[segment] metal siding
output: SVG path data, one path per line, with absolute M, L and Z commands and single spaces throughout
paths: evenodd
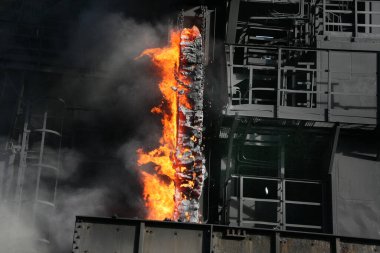
M 332 88 L 332 92 L 336 92 L 354 95 L 333 94 L 331 97 L 332 101 L 331 110 L 330 121 L 341 122 L 369 124 L 376 124 L 377 106 L 377 97 L 372 95 L 377 94 L 377 57 L 375 53 L 357 52 L 335 52 L 331 51 L 330 60 L 330 69 Z M 324 93 L 326 89 L 328 78 L 328 73 L 320 73 L 318 78 L 319 80 L 318 89 Z M 318 64 L 320 69 L 324 69 L 327 65 L 328 54 L 325 52 L 318 52 Z M 325 103 L 327 103 L 327 96 L 320 95 L 320 105 L 323 109 Z
M 73 248 L 73 253 L 101 253 L 108 252 L 112 253 L 139 252 L 159 253 L 163 252 L 188 253 L 194 252 L 199 253 L 275 253 L 345 253 L 358 252 L 362 253 L 373 252 L 379 249 L 380 241 L 345 237 L 342 238 L 330 235 L 275 230 L 240 228 L 236 227 L 206 224 L 197 224 L 139 220 L 84 217 L 78 217 L 75 228 Z
M 228 238 L 223 238 L 222 232 L 213 233 L 213 253 L 248 253 L 252 252 L 257 253 L 271 253 L 271 239 L 269 236 L 255 235 L 250 235 L 243 239 L 239 240 Z
M 380 166 L 379 162 L 338 154 L 335 159 L 336 176 L 335 181 L 337 185 L 336 212 L 337 233 L 346 236 L 357 236 L 380 239 L 380 189 L 378 186 L 380 179 Z
M 146 253 L 178 253 L 182 252 L 191 253 L 197 253 L 202 252 L 202 242 L 203 238 L 202 231 L 194 230 L 187 230 L 179 228 L 178 229 L 168 228 L 150 227 L 146 227 L 144 238 L 143 252 Z
M 280 253 L 330 253 L 331 251 L 330 246 L 330 242 L 329 241 L 317 240 L 308 239 L 288 238 L 282 238 L 281 240 L 280 249 Z
M 356 244 L 351 243 L 341 242 L 340 245 L 340 251 L 337 253 L 370 253 L 377 252 L 379 249 L 380 251 L 380 247 L 375 245 Z
M 240 0 L 232 0 L 229 4 L 229 19 L 227 25 L 227 29 L 226 42 L 231 44 L 235 43 L 236 35 L 236 28 L 238 20 L 239 8 L 240 4 Z
M 380 15 L 370 15 L 371 23 L 374 24 L 380 24 Z M 371 5 L 371 10 L 374 11 L 380 11 L 380 3 L 372 2 Z M 372 33 L 376 34 L 378 36 L 380 33 L 380 28 L 376 27 L 373 27 L 372 29 Z
M 135 247 L 136 227 L 133 226 L 123 225 L 101 224 L 91 223 L 81 223 L 76 226 L 76 232 L 74 236 L 74 253 L 103 253 L 107 252 L 118 253 L 131 253 L 135 252 Z M 75 247 L 79 247 L 76 250 Z

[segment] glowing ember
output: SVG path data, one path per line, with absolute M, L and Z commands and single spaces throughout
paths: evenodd
M 139 166 L 150 163 L 156 164 L 155 169 L 157 173 L 153 175 L 142 171 L 142 176 L 144 183 L 144 196 L 149 213 L 147 218 L 161 220 L 167 218 L 190 222 L 199 222 L 199 200 L 206 172 L 205 172 L 202 142 L 203 114 L 203 77 L 202 54 L 202 42 L 199 30 L 194 27 L 190 29 L 184 29 L 180 32 L 171 32 L 170 47 L 147 49 L 141 55 L 149 56 L 160 72 L 162 80 L 158 86 L 163 95 L 163 103 L 159 106 L 152 109 L 152 113 L 162 114 L 162 121 L 163 129 L 159 147 L 149 152 L 145 152 L 141 149 L 137 150 Z M 161 180 L 165 176 L 170 180 Z

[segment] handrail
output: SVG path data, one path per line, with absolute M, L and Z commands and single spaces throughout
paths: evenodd
M 322 201 L 318 202 L 314 201 L 303 201 L 286 199 L 286 187 L 287 183 L 293 183 L 314 184 L 322 186 L 323 182 L 317 180 L 289 179 L 274 177 L 250 176 L 244 175 L 232 174 L 229 179 L 235 179 L 237 183 L 236 187 L 237 191 L 235 194 L 231 193 L 232 180 L 227 180 L 228 183 L 224 186 L 224 192 L 227 198 L 225 202 L 226 204 L 221 212 L 225 212 L 229 206 L 230 200 L 233 200 L 237 202 L 237 206 L 238 212 L 236 218 L 236 222 L 241 226 L 245 224 L 262 225 L 271 225 L 285 227 L 317 229 L 322 229 L 322 225 L 308 224 L 304 224 L 286 223 L 286 204 L 302 206 L 322 207 Z M 277 210 L 281 218 L 275 222 L 273 221 L 266 221 L 253 218 L 254 219 L 245 218 L 243 214 L 243 204 L 248 201 L 268 203 L 272 203 L 280 205 L 280 210 Z M 278 191 L 281 191 L 281 194 L 278 194 L 277 198 L 272 198 L 248 197 L 244 196 L 244 179 L 260 180 L 265 181 L 275 181 L 278 185 Z M 235 220 L 235 217 L 225 217 L 231 220 Z
M 327 109 L 327 121 L 330 117 L 331 113 L 337 113 L 332 109 L 339 105 L 334 102 L 334 97 L 350 97 L 350 96 L 370 98 L 376 98 L 377 94 L 363 93 L 350 91 L 346 92 L 334 88 L 338 83 L 340 87 L 345 87 L 344 81 L 336 81 L 334 78 L 336 74 L 347 73 L 333 70 L 331 55 L 335 52 L 345 52 L 352 53 L 352 51 L 342 50 L 286 48 L 259 47 L 251 45 L 228 45 L 229 61 L 227 66 L 229 79 L 228 86 L 230 105 L 260 105 L 265 106 L 270 105 L 274 105 L 274 114 L 280 109 L 286 107 L 293 107 L 309 109 Z M 252 79 L 257 74 L 253 72 L 261 70 L 267 70 L 276 71 L 278 75 L 272 74 L 273 86 L 264 86 Z M 246 55 L 245 62 L 237 64 L 234 61 L 234 56 L 235 48 L 243 48 L 252 51 L 252 56 Z M 315 63 L 317 52 L 323 53 L 329 63 L 322 68 Z M 232 79 L 234 75 L 234 71 L 239 68 L 244 68 L 248 70 L 245 77 L 239 77 L 242 79 Z M 268 61 L 261 64 L 249 60 L 250 58 L 267 59 Z M 246 79 L 250 86 L 235 86 L 237 82 L 240 82 Z M 298 94 L 305 94 L 307 98 L 298 99 L 292 98 Z M 301 59 L 306 55 L 305 64 L 300 64 L 297 59 Z M 319 111 L 320 117 L 324 117 L 325 111 Z M 272 94 L 270 98 L 261 94 Z M 256 56 L 255 49 L 260 51 Z M 297 79 L 301 74 L 303 79 Z M 277 79 L 277 85 L 273 84 Z M 346 104 L 345 109 L 350 106 Z M 268 50 L 268 57 L 265 50 Z M 377 76 L 375 72 L 371 74 Z M 357 117 L 363 117 L 362 114 Z
M 353 37 L 357 37 L 361 34 L 371 34 L 375 35 L 380 36 L 380 32 L 374 32 L 370 29 L 360 30 L 359 28 L 380 28 L 380 23 L 372 23 L 374 19 L 370 18 L 363 22 L 366 22 L 364 23 L 361 22 L 359 16 L 365 15 L 371 17 L 374 15 L 380 15 L 380 11 L 376 10 L 372 11 L 372 10 L 363 9 L 359 10 L 358 7 L 358 3 L 365 3 L 367 4 L 378 3 L 378 1 L 372 0 L 334 0 L 334 2 L 340 2 L 339 4 L 335 4 L 330 1 L 332 0 L 323 0 L 322 4 L 323 12 L 323 32 L 326 36 L 330 32 L 351 32 Z M 353 20 L 349 23 L 336 21 L 335 16 L 341 17 L 347 17 L 346 20 Z M 341 9 L 342 4 L 347 4 L 344 6 L 348 9 Z M 345 27 L 345 30 L 340 29 L 336 29 L 336 27 Z M 331 20 L 331 14 L 333 18 Z

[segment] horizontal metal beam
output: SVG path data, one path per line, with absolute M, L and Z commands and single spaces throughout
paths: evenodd
M 327 252 L 338 253 L 339 245 L 349 246 L 357 250 L 352 252 L 372 252 L 380 249 L 380 240 L 338 236 L 329 234 L 301 232 L 278 230 L 274 223 L 268 222 L 252 222 L 248 221 L 243 223 L 273 226 L 273 229 L 263 229 L 207 224 L 183 223 L 168 221 L 159 221 L 132 219 L 107 218 L 78 216 L 76 220 L 73 245 L 73 253 L 86 252 L 96 253 L 105 252 L 140 252 L 145 251 L 162 253 L 202 252 L 252 252 L 252 246 L 257 252 L 272 253 L 277 249 L 281 252 L 297 252 L 301 253 L 314 252 Z M 287 224 L 287 227 L 305 227 L 300 224 Z M 320 226 L 308 226 L 312 228 L 318 229 Z M 249 248 L 244 247 L 251 244 Z

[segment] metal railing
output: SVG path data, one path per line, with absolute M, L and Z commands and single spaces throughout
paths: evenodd
M 303 229 L 322 230 L 323 226 L 323 207 L 321 202 L 323 193 L 323 185 L 321 181 L 311 180 L 290 179 L 280 178 L 266 177 L 246 176 L 233 174 L 226 182 L 224 190 L 225 198 L 227 204 L 225 207 L 225 222 L 228 224 L 235 221 L 240 226 L 251 226 L 253 227 L 257 225 L 272 226 L 273 228 L 284 229 Z M 287 211 L 290 205 L 296 206 L 297 208 L 304 207 L 320 207 L 318 214 L 320 217 L 320 222 L 302 223 L 291 223 L 287 221 Z M 310 200 L 311 201 L 287 199 L 287 192 L 286 187 L 290 184 L 297 184 L 305 186 L 310 185 L 317 185 L 320 189 L 320 201 Z M 257 184 L 260 182 L 275 183 L 277 186 L 276 198 L 269 196 L 265 198 L 261 197 L 250 197 L 246 196 L 245 191 L 249 184 L 255 184 L 255 180 Z M 253 217 L 255 215 L 247 215 L 247 212 L 255 212 L 255 207 L 260 203 L 272 203 L 276 204 L 276 220 L 264 220 Z M 233 218 L 230 212 L 232 207 L 231 203 L 236 201 L 237 216 Z M 253 207 L 245 206 L 248 202 Z M 270 207 L 265 211 L 270 214 Z M 301 192 L 304 187 L 300 187 Z M 269 191 L 266 187 L 265 191 Z
M 289 118 L 324 121 L 355 123 L 376 124 L 377 99 L 376 90 L 367 89 L 373 86 L 372 82 L 377 83 L 377 75 L 376 70 L 370 73 L 361 73 L 366 75 L 354 85 L 337 76 L 344 74 L 352 76 L 351 72 L 342 72 L 336 60 L 339 54 L 348 54 L 351 58 L 355 51 L 345 51 L 318 49 L 275 48 L 241 45 L 226 45 L 227 61 L 227 70 L 229 101 L 227 112 L 233 114 L 237 111 L 243 111 L 250 116 Z M 369 65 L 376 66 L 376 53 L 359 53 L 375 61 Z M 235 52 L 240 51 L 244 52 L 243 56 L 239 58 Z M 355 88 L 358 84 L 364 89 Z M 260 82 L 264 82 L 265 79 L 265 85 L 260 86 Z M 356 92 L 356 90 L 364 90 L 364 92 Z M 257 79 L 265 75 L 261 80 Z M 363 82 L 364 78 L 367 83 Z
M 324 35 L 343 35 L 345 34 L 349 36 L 356 37 L 380 36 L 380 2 L 372 0 L 323 0 L 322 4 L 323 16 L 323 29 Z

